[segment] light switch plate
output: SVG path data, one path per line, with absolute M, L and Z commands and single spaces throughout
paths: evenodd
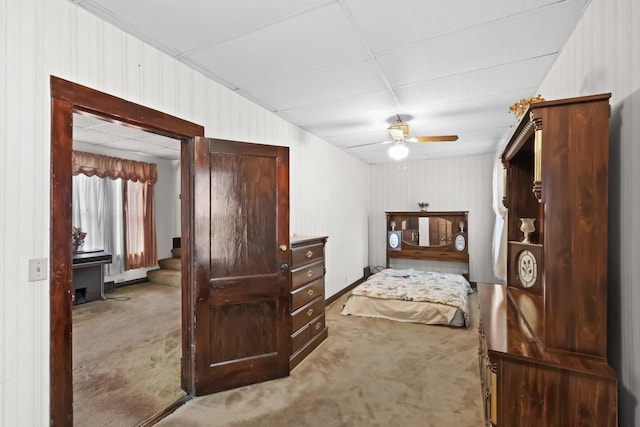
M 28 281 L 32 282 L 34 281 L 47 280 L 47 258 L 39 258 L 37 259 L 29 259 Z

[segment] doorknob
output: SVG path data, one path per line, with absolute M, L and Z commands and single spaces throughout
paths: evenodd
M 280 269 L 283 271 L 285 271 L 289 269 L 289 267 L 287 263 L 284 263 L 280 265 Z
M 279 249 L 284 252 L 285 251 L 288 249 L 287 246 L 288 245 L 283 244 L 279 246 Z

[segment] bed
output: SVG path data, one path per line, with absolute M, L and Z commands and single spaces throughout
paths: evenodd
M 341 314 L 383 318 L 403 322 L 456 326 L 456 327 L 469 326 L 469 310 L 468 295 L 473 291 L 468 281 L 460 274 L 418 271 L 413 269 L 395 269 L 389 268 L 370 276 L 366 281 L 355 288 L 342 309 Z
M 469 258 L 467 244 L 468 212 L 422 212 L 387 212 L 387 263 L 386 268 L 373 275 L 354 289 L 342 309 L 340 314 L 375 317 L 404 322 L 462 327 L 469 327 L 469 307 L 468 296 L 473 290 L 468 280 Z M 433 271 L 422 271 L 411 268 L 391 268 L 390 263 L 399 257 L 403 261 L 413 260 L 463 263 L 467 274 L 458 274 Z

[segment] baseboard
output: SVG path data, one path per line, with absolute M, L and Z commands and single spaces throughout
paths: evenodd
M 353 289 L 358 285 L 362 283 L 366 280 L 366 279 L 365 275 L 345 288 L 341 290 L 337 293 L 326 299 L 325 303 L 326 307 L 338 299 L 345 294 Z
M 180 407 L 193 398 L 193 397 L 189 395 L 185 395 L 184 397 L 180 398 L 174 402 L 164 409 L 155 414 L 151 417 L 139 424 L 138 427 L 149 427 L 154 425 L 166 417 L 171 414 Z
M 124 287 L 138 284 L 147 282 L 148 281 L 147 276 L 143 278 L 133 279 L 131 280 L 119 282 L 115 283 L 115 288 L 120 288 Z M 105 284 L 105 285 L 109 282 L 106 282 Z

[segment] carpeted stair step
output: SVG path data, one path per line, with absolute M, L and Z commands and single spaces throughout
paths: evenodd
M 158 263 L 161 269 L 165 269 L 179 271 L 181 270 L 181 258 L 171 257 L 173 258 L 166 258 L 158 260 Z
M 151 270 L 147 272 L 147 277 L 149 281 L 154 283 L 168 285 L 172 286 L 181 287 L 181 271 L 171 270 L 162 268 L 160 269 Z
M 170 250 L 173 257 L 180 258 L 181 256 L 181 248 L 174 248 Z

